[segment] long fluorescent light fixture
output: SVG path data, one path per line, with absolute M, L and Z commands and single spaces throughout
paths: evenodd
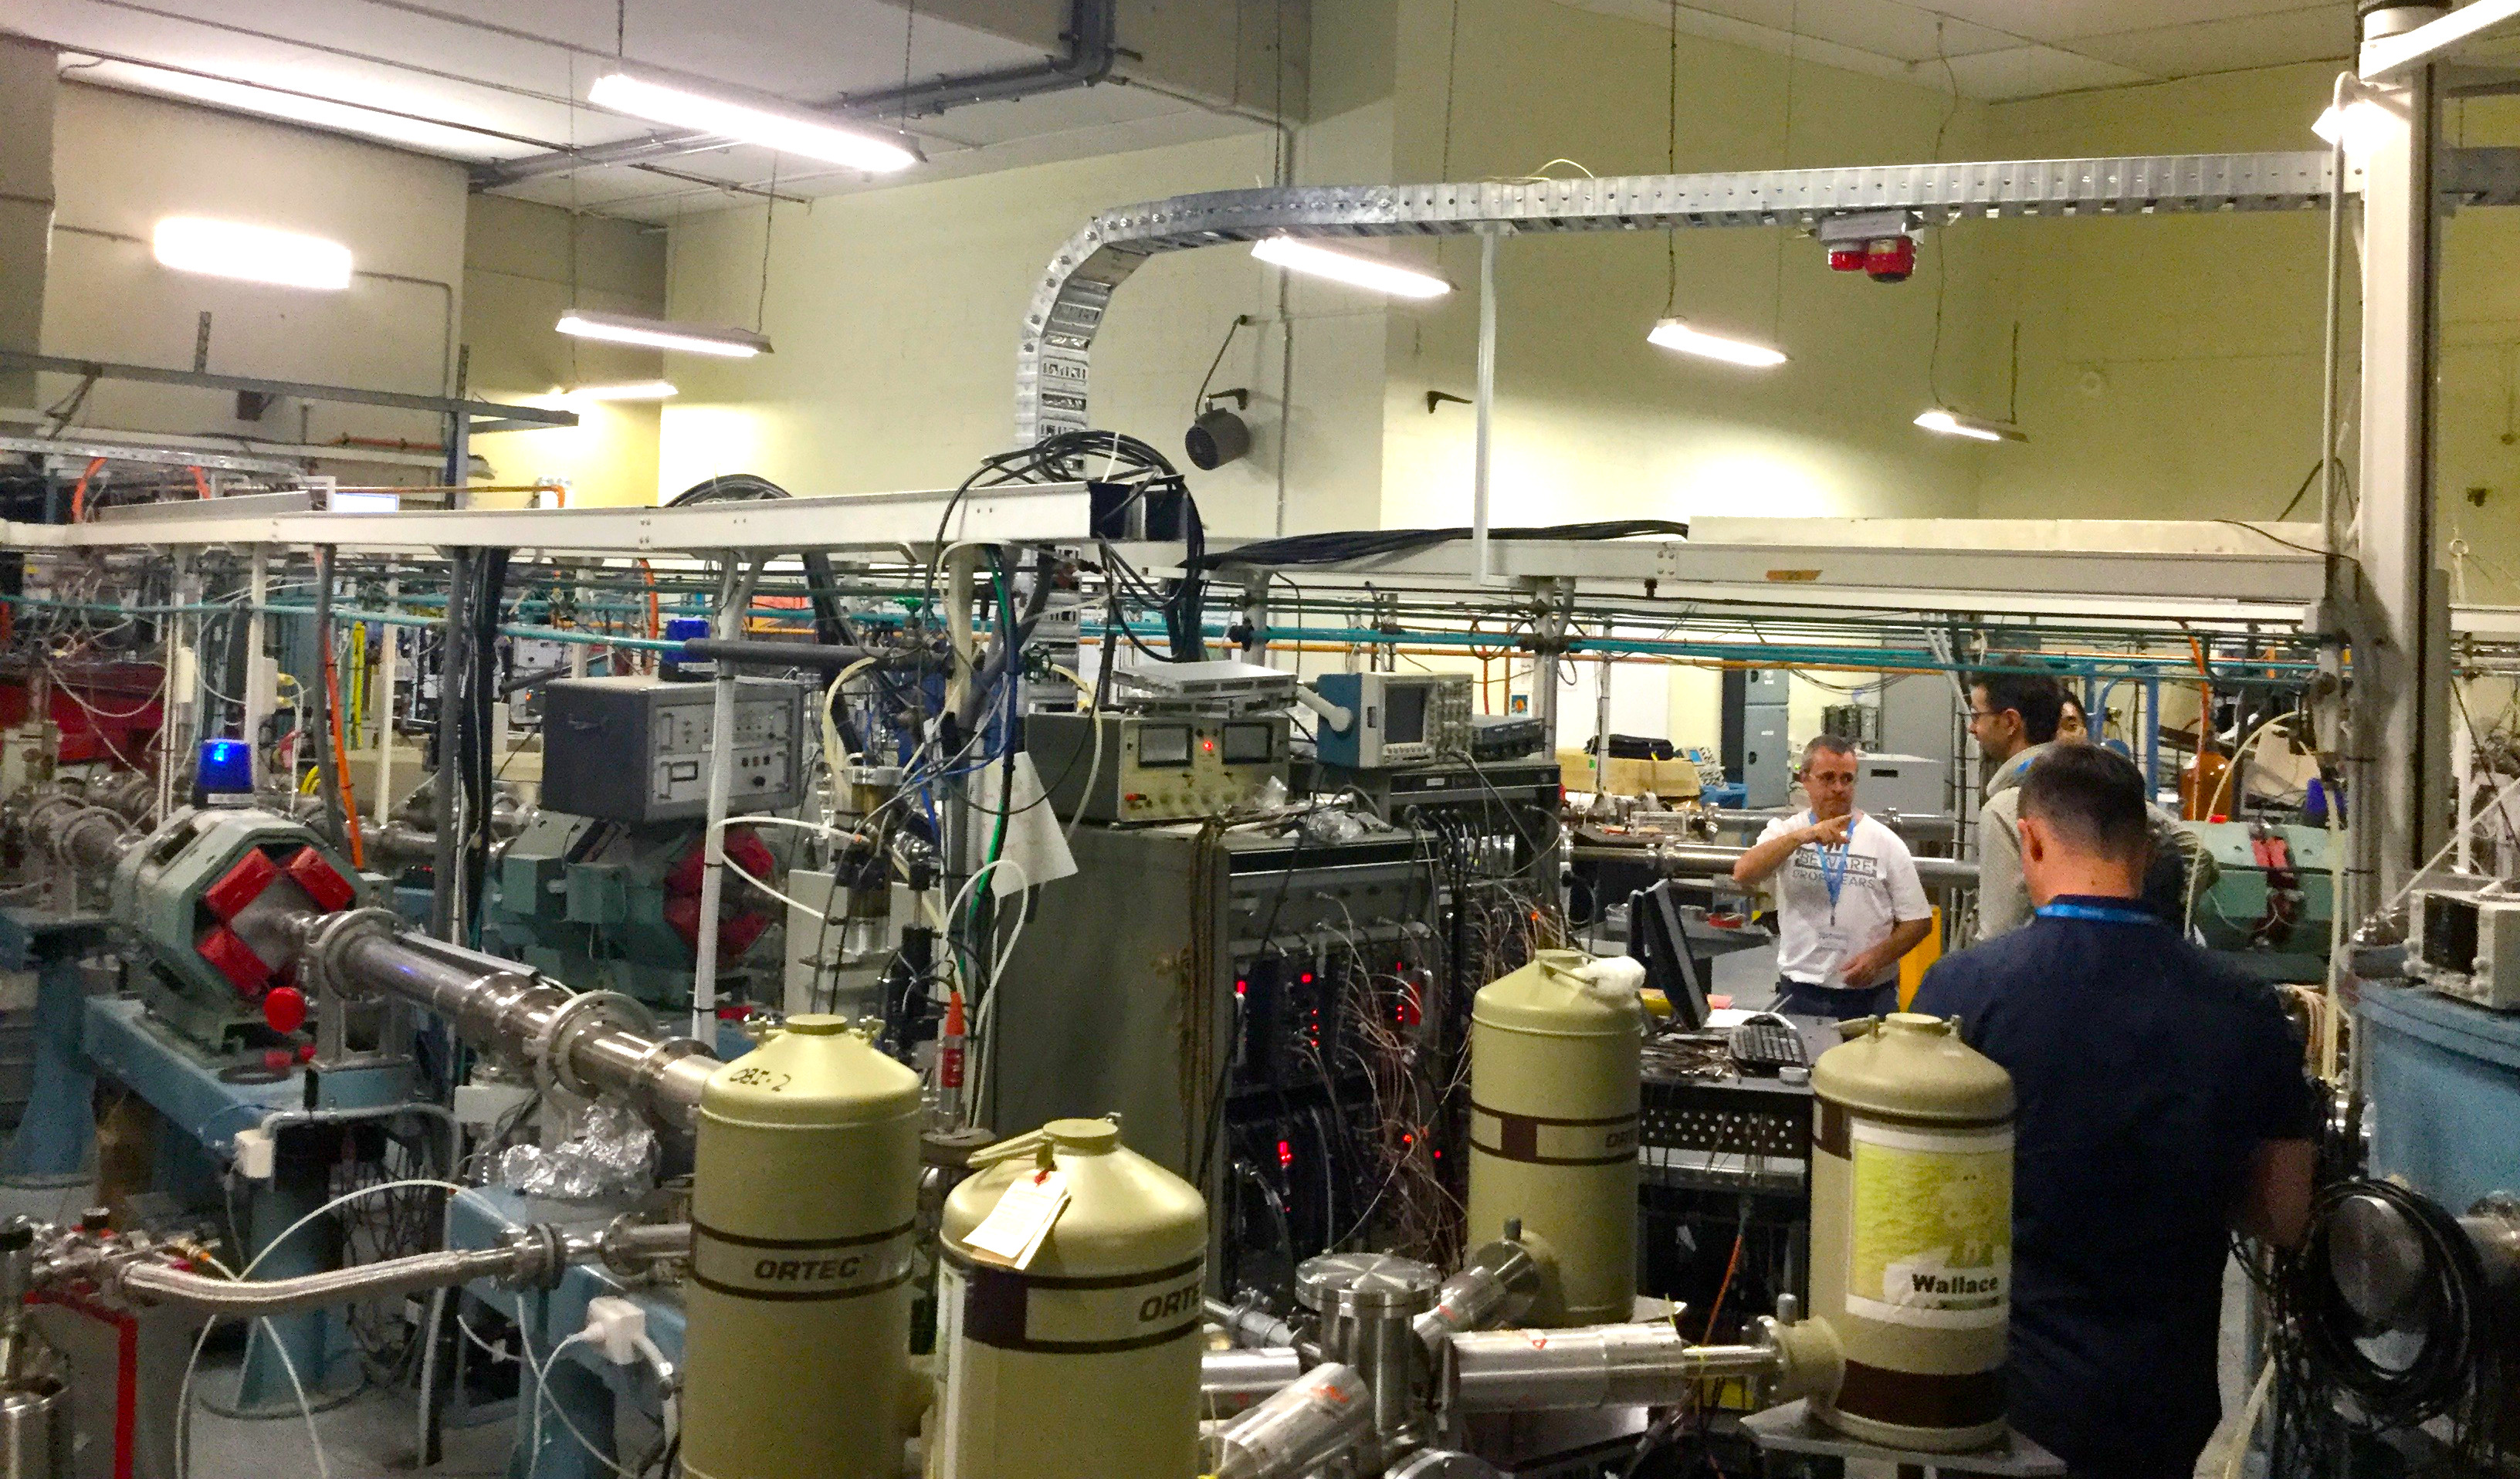
M 555 326 L 558 332 L 574 336 L 734 358 L 748 358 L 773 351 L 771 342 L 763 336 L 739 329 L 691 324 L 594 310 L 573 309 L 564 313 Z
M 612 72 L 597 79 L 588 93 L 591 103 L 629 114 L 802 157 L 878 173 L 898 171 L 919 162 L 919 155 L 903 143 L 845 127 L 828 115 L 769 99 L 740 101 L 726 93 L 702 92 L 623 72 Z
M 1648 341 L 1657 346 L 1683 353 L 1749 368 L 1771 368 L 1788 363 L 1788 356 L 1769 346 L 1708 334 L 1690 327 L 1678 318 L 1664 318 L 1648 334 Z
M 670 381 L 657 380 L 570 387 L 555 387 L 553 398 L 583 401 L 639 401 L 667 399 L 678 394 L 678 389 Z
M 178 215 L 159 220 L 153 233 L 155 258 L 169 269 L 302 289 L 339 291 L 350 287 L 353 260 L 348 246 L 322 238 L 232 222 Z
M 1912 425 L 1937 433 L 1989 442 L 2025 442 L 2030 438 L 2016 426 L 1954 412 L 1941 408 L 1933 408 L 1917 416 Z
M 1273 236 L 1256 243 L 1251 249 L 1253 257 L 1290 271 L 1321 277 L 1394 296 L 1422 299 L 1445 295 L 1453 291 L 1452 284 L 1432 275 L 1380 260 L 1328 249 L 1304 241 Z

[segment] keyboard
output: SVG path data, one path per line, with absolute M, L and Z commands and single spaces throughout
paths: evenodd
M 1785 1067 L 1809 1067 L 1810 1059 L 1800 1033 L 1787 1022 L 1762 1015 L 1743 1022 L 1732 1029 L 1728 1050 L 1736 1066 L 1746 1073 L 1773 1074 Z

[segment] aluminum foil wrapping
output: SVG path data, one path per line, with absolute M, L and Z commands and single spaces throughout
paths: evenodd
M 582 1201 L 646 1191 L 652 1188 L 657 1148 L 654 1135 L 643 1120 L 624 1106 L 600 1101 L 589 1108 L 569 1137 L 554 1146 L 517 1145 L 502 1153 L 498 1165 L 499 1184 L 524 1195 L 566 1201 Z

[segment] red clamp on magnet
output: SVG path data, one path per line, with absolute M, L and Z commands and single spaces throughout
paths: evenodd
M 302 993 L 293 987 L 281 986 L 270 989 L 262 998 L 262 1009 L 265 1022 L 275 1032 L 286 1034 L 294 1032 L 306 1021 L 307 1004 Z
M 309 846 L 299 849 L 285 868 L 286 874 L 302 889 L 319 909 L 328 912 L 338 911 L 350 903 L 356 894 L 353 886 L 326 861 L 316 848 Z
M 250 904 L 279 876 L 280 871 L 269 856 L 257 847 L 245 853 L 225 874 L 203 891 L 202 902 L 221 920 L 230 920 Z
M 249 1000 L 258 995 L 271 978 L 271 968 L 232 930 L 223 924 L 213 928 L 196 943 L 201 956 L 227 978 L 239 995 Z

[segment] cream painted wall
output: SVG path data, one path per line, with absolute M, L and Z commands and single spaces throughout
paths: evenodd
M 43 346 L 50 353 L 179 368 L 193 365 L 198 313 L 214 314 L 208 367 L 215 372 L 427 394 L 443 394 L 452 384 L 465 251 L 466 176 L 457 164 L 280 124 L 72 83 L 62 83 L 56 118 L 56 214 L 44 314 Z M 437 441 L 443 423 L 426 414 L 308 402 L 280 402 L 259 423 L 238 421 L 231 393 L 107 381 L 98 385 L 81 414 L 85 424 L 185 433 L 239 433 L 285 440 L 326 440 L 342 433 Z M 309 291 L 173 272 L 157 264 L 147 240 L 158 218 L 194 213 L 308 233 L 348 244 L 358 275 L 343 292 Z M 43 393 L 59 398 L 72 381 L 48 375 Z
M 660 485 L 669 492 L 718 471 L 757 471 L 806 492 L 951 486 L 1012 441 L 1014 360 L 1021 318 L 1053 253 L 1100 210 L 1181 193 L 1267 185 L 1280 170 L 1278 133 L 1256 126 L 1241 136 L 822 200 L 811 206 L 700 214 L 675 224 L 667 281 L 674 316 L 763 327 L 781 349 L 750 363 L 672 361 L 683 394 L 663 412 Z M 1216 366 L 1213 387 L 1248 389 L 1256 447 L 1246 460 L 1191 478 L 1210 528 L 1238 534 L 1372 523 L 1380 490 L 1384 321 L 1383 305 L 1281 281 L 1240 249 L 1217 248 L 1151 261 L 1122 289 L 1096 350 L 1096 424 L 1147 439 L 1178 462 L 1198 386 L 1236 316 L 1251 316 Z M 1305 182 L 1391 180 L 1392 0 L 1346 0 L 1312 21 L 1311 121 L 1294 131 L 1292 176 Z M 1274 102 L 1246 86 L 1246 105 Z
M 764 211 L 738 209 L 691 219 L 673 229 L 669 295 L 674 318 L 752 326 L 756 317 L 778 350 L 757 360 L 717 362 L 669 355 L 671 372 L 685 393 L 663 413 L 662 484 L 670 490 L 720 472 L 755 471 L 803 493 L 953 486 L 1012 440 L 1016 332 L 1035 280 L 1058 245 L 1103 203 L 1243 182 L 1271 168 L 1268 139 L 1244 137 L 877 192 L 782 209 L 771 226 L 764 293 Z M 1176 449 L 1199 369 L 1236 314 L 1263 311 L 1258 270 L 1218 257 L 1154 262 L 1128 285 L 1098 357 L 1098 423 Z M 1238 488 L 1212 503 L 1241 503 L 1250 490 Z
M 1660 236 L 1574 237 L 1508 242 L 1504 251 L 1498 509 L 1508 522 L 1663 515 L 1750 507 L 1803 513 L 1972 513 L 1976 452 L 1923 437 L 1907 424 L 1926 400 L 1939 262 L 1899 289 L 1832 277 L 1814 245 L 1753 230 L 1683 238 L 1681 304 L 1702 322 L 1762 335 L 1780 325 L 1795 364 L 1766 377 L 1677 359 L 1642 342 L 1665 298 Z M 1051 250 L 1097 209 L 1183 191 L 1265 183 L 1273 168 L 1273 142 L 1256 136 L 887 190 L 778 212 L 761 294 L 763 212 L 748 208 L 694 217 L 676 227 L 670 289 L 675 316 L 751 324 L 758 301 L 779 354 L 745 364 L 673 365 L 687 394 L 664 412 L 663 484 L 744 467 L 824 490 L 949 484 L 1005 442 L 1016 324 Z M 1462 291 L 1431 308 L 1296 280 L 1282 300 L 1294 334 L 1292 412 L 1281 423 L 1285 360 L 1277 278 L 1228 248 L 1156 259 L 1121 289 L 1096 350 L 1096 422 L 1173 448 L 1225 325 L 1239 311 L 1261 318 L 1225 358 L 1215 384 L 1253 389 L 1261 446 L 1249 462 L 1195 480 L 1213 527 L 1256 534 L 1278 527 L 1282 426 L 1288 529 L 1466 520 L 1470 419 L 1458 406 L 1427 414 L 1426 390 L 1469 391 L 1474 335 L 1474 246 L 1378 243 L 1375 249 L 1438 261 Z M 1316 19 L 1313 121 L 1301 131 L 1295 175 L 1308 183 L 1523 174 L 1562 154 L 1603 173 L 1660 169 L 1666 74 L 1662 35 L 1652 27 L 1531 0 L 1464 0 L 1448 157 L 1443 139 L 1449 0 L 1366 0 Z M 1792 73 L 1794 164 L 1927 157 L 1947 123 L 1946 151 L 1964 156 L 1977 112 L 1929 91 L 1804 64 Z M 1682 60 L 1682 168 L 1784 163 L 1787 67 L 1768 54 L 1685 37 Z M 1978 270 L 1963 240 L 1952 264 L 1943 380 L 1971 386 L 1976 356 L 1958 325 Z
M 654 402 L 587 402 L 554 398 L 554 388 L 660 378 L 664 356 L 656 351 L 571 337 L 554 332 L 559 316 L 569 306 L 654 315 L 664 311 L 665 234 L 634 223 L 582 215 L 531 202 L 481 195 L 472 199 L 467 233 L 464 339 L 470 349 L 470 387 L 475 395 L 569 408 L 581 417 L 577 427 L 497 433 L 476 439 L 475 450 L 492 464 L 494 484 L 562 480 L 571 506 L 655 503 L 660 410 Z M 479 506 L 517 505 L 520 498 L 480 495 Z
M 1978 506 L 1986 516 L 2045 515 L 2063 506 L 2117 516 L 2272 518 L 2318 463 L 2324 216 L 2312 213 L 2005 223 L 1989 227 L 1989 291 L 1977 324 L 1987 360 L 2000 361 L 2013 322 L 2021 323 L 2020 419 L 2033 440 L 1984 453 Z M 2520 429 L 2510 421 L 2520 362 L 2520 210 L 2462 211 L 2448 228 L 2445 255 L 2441 519 L 2447 560 L 2452 539 L 2466 541 L 2465 594 L 2476 601 L 2520 601 Z M 2313 65 L 2001 106 L 1989 110 L 1990 144 L 2005 157 L 2318 148 L 2308 126 L 2329 96 L 2334 67 Z M 2474 144 L 2520 142 L 2513 109 L 2477 106 L 2453 128 Z M 2348 325 L 2360 311 L 2348 288 Z M 2464 495 L 2487 488 L 2481 507 Z
M 1781 515 L 1973 513 L 1974 452 L 1922 436 L 1908 424 L 1929 399 L 1927 365 L 1934 346 L 1939 244 L 1929 244 L 1917 278 L 1895 288 L 1830 274 L 1814 243 L 1755 228 L 1680 235 L 1676 311 L 1708 329 L 1778 342 L 1793 363 L 1758 373 L 1674 356 L 1643 341 L 1666 303 L 1666 239 L 1660 234 L 1511 238 L 1501 247 L 1496 509 L 1502 522 L 1537 522 L 1767 509 Z M 1665 34 L 1653 26 L 1528 0 L 1463 0 L 1457 12 L 1449 0 L 1401 0 L 1396 165 L 1406 179 L 1479 179 L 1574 172 L 1561 157 L 1600 175 L 1663 171 L 1669 59 Z M 1939 132 L 1947 157 L 1972 154 L 1978 111 L 1927 90 L 1801 63 L 1686 35 L 1681 39 L 1678 166 L 1684 171 L 1903 161 L 1932 157 Z M 1477 246 L 1462 239 L 1416 249 L 1464 289 L 1431 311 L 1395 317 L 1386 413 L 1384 522 L 1463 523 L 1469 507 L 1472 420 L 1462 406 L 1426 413 L 1426 390 L 1469 393 L 1475 365 Z M 1962 327 L 1975 292 L 1977 242 L 1954 239 L 1942 375 L 1948 388 L 1971 387 L 1974 358 Z

